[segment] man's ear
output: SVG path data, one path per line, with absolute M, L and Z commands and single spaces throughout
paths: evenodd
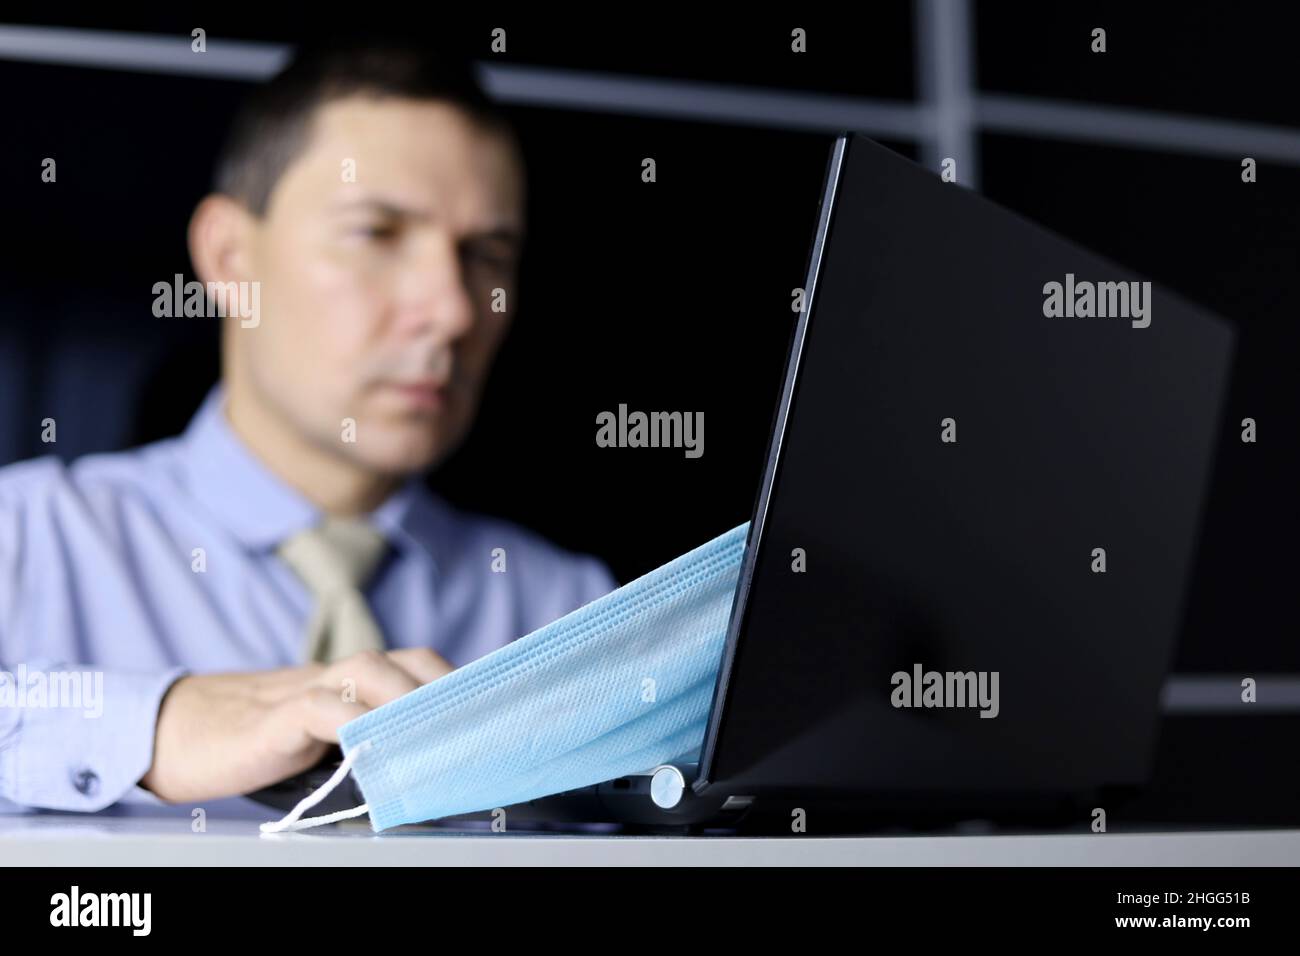
M 211 282 L 252 281 L 252 244 L 256 222 L 253 216 L 242 203 L 222 194 L 210 194 L 201 200 L 192 214 L 188 228 L 188 243 L 191 260 L 198 278 L 204 283 Z

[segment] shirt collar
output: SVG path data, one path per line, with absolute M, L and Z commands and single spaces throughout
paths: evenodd
M 181 454 L 189 485 L 196 496 L 245 547 L 251 550 L 270 550 L 295 533 L 316 525 L 322 516 L 319 508 L 268 469 L 234 431 L 226 417 L 224 386 L 219 382 L 211 388 L 180 439 Z M 418 516 L 432 507 L 431 496 L 418 476 L 411 476 L 368 517 L 393 545 L 429 547 L 409 528 Z

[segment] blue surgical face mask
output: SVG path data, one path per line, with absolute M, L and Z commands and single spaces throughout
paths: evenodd
M 333 779 L 276 824 L 263 824 L 264 832 L 302 828 L 368 812 L 374 830 L 509 805 L 651 769 L 662 763 L 696 759 L 701 747 L 748 528 L 746 523 L 509 645 L 344 725 L 339 734 L 345 757 Z M 322 799 L 350 770 L 367 802 L 354 810 L 303 820 L 300 814 Z

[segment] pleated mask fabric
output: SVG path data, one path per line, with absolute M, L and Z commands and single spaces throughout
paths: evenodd
M 264 830 L 298 829 L 368 812 L 374 830 L 510 805 L 644 771 L 667 762 L 697 759 L 703 739 L 749 527 L 748 521 L 643 576 L 488 655 L 344 725 L 339 732 L 345 759 L 334 778 L 279 823 L 263 825 Z M 302 821 L 301 814 L 350 772 L 355 776 L 365 799 L 364 807 Z

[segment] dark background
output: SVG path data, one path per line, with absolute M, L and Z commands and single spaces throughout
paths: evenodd
M 793 321 L 789 291 L 802 283 L 832 131 L 642 117 L 591 110 L 514 107 L 529 164 L 530 228 L 517 325 L 500 359 L 472 440 L 432 480 L 453 502 L 527 524 L 568 547 L 600 554 L 625 581 L 750 517 Z M 217 373 L 214 320 L 152 318 L 152 283 L 191 270 L 185 246 L 185 223 L 209 181 L 212 160 L 245 81 L 0 60 L 6 146 L 0 153 L 5 228 L 0 263 L 0 463 L 53 451 L 65 457 L 123 447 L 180 431 Z M 1219 312 L 1240 330 L 1237 366 L 1176 670 L 1228 674 L 1300 671 L 1295 615 L 1298 519 L 1296 265 L 1300 164 L 1260 158 L 1257 184 L 1240 182 L 1240 157 L 997 132 L 977 136 L 984 194 Z M 1292 32 L 1269 11 L 1118 4 L 1039 5 L 980 2 L 973 6 L 977 87 L 981 90 L 1300 128 Z M 411 7 L 400 26 L 411 35 L 450 37 L 486 61 L 490 28 L 507 27 L 510 47 L 500 62 L 909 102 L 918 95 L 915 13 L 907 3 L 882 3 L 850 19 L 790 12 L 731 21 L 630 12 L 607 18 L 488 17 L 450 22 Z M 705 455 L 694 461 L 671 449 L 597 449 L 594 416 L 621 403 L 633 409 L 705 412 Z M 293 44 L 320 27 L 231 17 L 78 19 L 50 13 L 30 22 L 179 36 L 201 25 L 210 36 Z M 39 421 L 48 414 L 58 420 L 58 446 L 41 445 Z M 789 53 L 791 27 L 809 30 L 809 54 Z M 40 183 L 40 160 L 58 158 L 58 185 Z M 1258 444 L 1236 440 L 1244 416 L 1259 422 Z M 1088 52 L 1094 25 L 1108 30 L 1108 53 Z M 639 181 L 643 156 L 656 157 L 658 183 Z M 915 159 L 924 155 L 917 142 L 891 139 L 886 144 Z

